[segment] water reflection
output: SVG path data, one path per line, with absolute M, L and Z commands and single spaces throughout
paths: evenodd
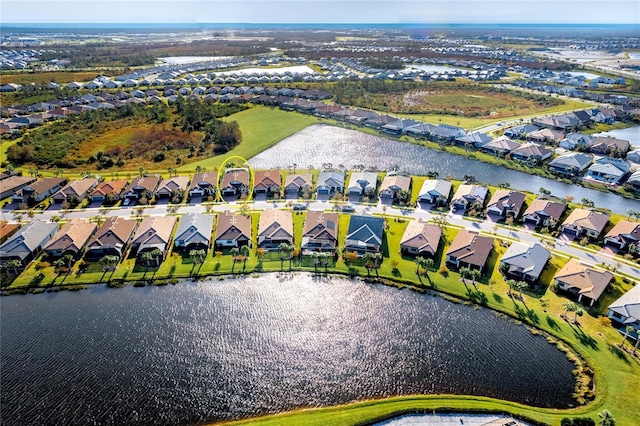
M 570 402 L 574 382 L 571 372 L 573 367 L 563 354 L 541 337 L 488 311 L 451 303 L 435 297 L 340 278 L 315 280 L 308 274 L 297 274 L 284 279 L 273 273 L 254 278 L 215 280 L 171 286 L 60 293 L 52 300 L 46 295 L 1 297 L 2 344 L 0 348 L 2 424 L 155 424 L 160 423 L 185 424 L 258 415 L 309 406 L 327 406 L 361 399 L 418 393 L 449 393 L 486 395 L 544 407 L 566 407 Z

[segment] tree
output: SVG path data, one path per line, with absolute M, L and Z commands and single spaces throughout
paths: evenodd
M 582 198 L 581 200 L 581 204 L 583 208 L 587 207 L 588 208 L 593 208 L 594 206 L 595 205 L 593 201 L 587 198 Z
M 22 263 L 21 261 L 16 259 L 17 260 L 12 260 L 6 261 L 2 263 L 2 269 L 8 271 L 12 271 L 11 275 L 19 275 L 18 269 L 22 268 Z
M 566 316 L 568 312 L 573 312 L 577 309 L 577 305 L 575 303 L 568 301 L 563 303 L 564 313 L 563 311 L 562 317 L 566 319 Z
M 463 267 L 459 269 L 459 272 L 462 280 L 465 285 L 466 285 L 466 277 L 469 276 L 470 270 L 470 269 L 466 267 Z
M 469 272 L 470 277 L 471 276 L 472 280 L 472 284 L 475 288 L 476 284 L 476 280 L 480 278 L 481 274 L 481 271 L 476 269 L 470 269 Z
M 233 272 L 235 267 L 236 259 L 239 253 L 239 249 L 236 247 L 234 247 L 230 249 L 230 253 L 232 256 L 232 262 L 233 260 L 232 267 L 232 274 Z
M 551 193 L 551 191 L 543 187 L 540 187 L 539 189 L 539 193 L 544 196 L 549 196 Z
M 509 297 L 511 297 L 513 296 L 512 291 L 515 287 L 516 285 L 516 281 L 512 279 L 510 279 L 506 281 L 507 286 L 508 284 L 509 289 L 508 293 Z
M 528 288 L 528 284 L 526 282 L 522 281 L 517 281 L 514 286 L 515 289 L 519 291 L 519 299 L 521 300 L 523 299 L 522 295 L 522 291 L 527 288 Z
M 223 254 L 222 251 L 215 251 L 215 254 L 217 261 L 218 266 L 220 263 L 221 258 Z
M 244 258 L 244 261 L 243 268 L 246 268 L 246 262 L 249 257 L 250 251 L 249 247 L 247 245 L 243 245 L 240 249 L 240 252 Z
M 99 261 L 99 263 L 103 265 L 107 268 L 111 268 L 114 265 L 118 263 L 119 259 L 119 257 L 114 255 L 104 255 Z
M 621 348 L 625 346 L 624 345 L 629 334 L 633 332 L 634 331 L 634 327 L 629 325 L 625 329 L 625 333 L 623 337 L 623 339 L 620 346 Z
M 605 409 L 598 413 L 598 415 L 600 418 L 600 422 L 601 426 L 614 426 L 615 424 L 615 420 L 612 415 L 609 411 Z
M 578 317 L 583 315 L 584 314 L 584 310 L 581 307 L 577 306 L 576 307 L 574 314 L 574 323 L 577 323 L 577 319 Z
M 193 249 L 189 251 L 189 256 L 194 259 L 194 263 L 200 264 L 203 263 L 206 256 L 206 251 L 203 249 Z

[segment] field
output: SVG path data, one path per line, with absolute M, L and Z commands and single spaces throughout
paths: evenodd
M 47 83 L 53 81 L 59 84 L 68 83 L 74 81 L 85 82 L 90 81 L 100 75 L 99 71 L 81 72 L 59 71 L 53 71 L 49 72 L 29 72 L 5 74 L 0 74 L 0 79 L 2 80 L 2 84 L 14 83 L 24 85 L 34 83 L 34 84 Z

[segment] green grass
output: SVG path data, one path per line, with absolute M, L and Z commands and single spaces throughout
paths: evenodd
M 212 157 L 180 167 L 178 171 L 193 171 L 198 166 L 211 170 L 221 165 L 225 159 L 231 156 L 238 156 L 248 159 L 269 148 L 289 136 L 313 124 L 318 124 L 324 122 L 315 117 L 292 112 L 288 112 L 267 107 L 256 106 L 228 117 L 225 120 L 238 122 L 242 133 L 243 141 L 234 149 L 226 154 Z

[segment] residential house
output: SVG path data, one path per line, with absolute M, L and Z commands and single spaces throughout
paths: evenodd
M 430 129 L 430 133 L 428 137 L 430 140 L 442 143 L 452 143 L 455 139 L 465 135 L 466 133 L 462 128 L 455 126 L 447 125 L 443 124 L 439 124 L 439 125 Z
M 222 179 L 221 190 L 222 194 L 228 196 L 239 196 L 242 194 L 247 194 L 250 183 L 250 178 L 248 169 L 244 168 L 236 168 L 232 169 L 227 169 L 224 174 Z
M 452 185 L 450 181 L 439 179 L 426 179 L 422 185 L 417 199 L 419 203 L 424 202 L 442 206 L 447 203 L 451 191 Z
M 292 213 L 286 210 L 271 209 L 263 211 L 260 215 L 257 242 L 259 247 L 268 250 L 276 250 L 281 243 L 293 244 L 294 240 Z
M 396 199 L 398 192 L 403 191 L 410 192 L 412 180 L 411 176 L 401 175 L 386 175 L 381 184 L 379 194 L 381 199 Z
M 478 232 L 462 229 L 457 234 L 446 253 L 446 262 L 454 265 L 459 268 L 465 267 L 471 269 L 476 269 L 482 272 L 485 266 L 493 247 L 494 240 L 492 238 L 480 236 Z
M 133 179 L 127 187 L 123 196 L 124 200 L 123 205 L 128 205 L 133 202 L 134 204 L 141 199 L 151 200 L 155 194 L 156 189 L 161 180 L 161 177 L 157 175 L 151 176 L 139 176 Z
M 552 151 L 546 147 L 533 143 L 528 143 L 519 146 L 519 147 L 511 151 L 510 156 L 512 160 L 524 162 L 530 164 L 536 164 L 547 159 L 551 157 Z
M 592 143 L 589 149 L 591 153 L 602 155 L 608 155 L 612 154 L 618 157 L 624 157 L 630 147 L 629 141 L 620 139 L 600 136 L 599 135 Z
M 588 169 L 587 174 L 584 178 L 611 185 L 617 185 L 622 179 L 630 170 L 630 163 L 623 159 L 618 158 L 602 157 L 594 162 Z
M 580 120 L 572 116 L 566 115 L 536 117 L 531 121 L 534 125 L 551 129 L 562 130 L 567 131 L 565 130 L 574 129 L 582 124 Z
M 187 251 L 194 249 L 200 250 L 201 249 L 208 250 L 210 246 L 213 222 L 213 215 L 193 213 L 187 213 L 181 217 L 175 234 L 174 243 L 175 247 L 183 249 Z
M 525 138 L 527 134 L 535 131 L 539 130 L 539 127 L 531 124 L 524 124 L 522 125 L 515 126 L 505 130 L 504 135 L 510 138 L 514 139 L 521 138 Z
M 500 260 L 500 269 L 507 277 L 519 280 L 523 280 L 529 283 L 534 283 L 538 281 L 545 266 L 550 257 L 550 251 L 548 250 L 539 243 L 529 244 L 514 242 L 508 248 Z
M 632 326 L 635 330 L 636 337 L 640 334 L 640 285 L 636 285 L 615 301 L 608 307 L 608 317 L 621 326 L 621 331 L 626 333 L 626 326 Z
M 636 192 L 640 192 L 640 170 L 639 170 L 635 172 L 631 174 L 631 175 L 627 180 L 625 187 L 627 187 Z
M 37 257 L 48 242 L 58 231 L 58 226 L 56 223 L 33 220 L 22 227 L 16 233 L 0 246 L 0 265 L 5 262 L 15 260 L 20 260 L 24 268 L 29 262 Z
M 0 244 L 4 243 L 4 242 L 16 232 L 17 232 L 20 227 L 20 224 L 13 224 L 8 222 L 4 220 L 0 220 Z
M 526 135 L 527 140 L 535 143 L 542 144 L 550 144 L 554 145 L 564 139 L 565 133 L 561 131 L 550 129 L 546 128 L 531 132 Z
M 320 211 L 309 211 L 305 219 L 302 236 L 301 249 L 305 252 L 311 252 L 315 251 L 322 252 L 335 252 L 338 234 L 338 217 L 337 213 L 327 213 Z
M 91 192 L 91 200 L 94 202 L 104 202 L 106 201 L 110 204 L 117 202 L 120 198 L 122 194 L 128 183 L 127 179 L 116 179 L 118 180 L 106 181 L 102 182 L 97 185 L 95 189 Z
M 160 199 L 165 198 L 169 198 L 172 202 L 177 203 L 181 202 L 189 185 L 189 176 L 174 176 L 162 180 L 159 185 L 156 191 L 156 198 Z
M 576 297 L 579 303 L 588 304 L 592 306 L 596 303 L 609 284 L 614 278 L 612 273 L 608 271 L 601 271 L 581 263 L 576 259 L 570 259 L 566 265 L 554 276 L 554 285 Z
M 521 144 L 505 136 L 502 136 L 484 144 L 480 147 L 480 151 L 491 154 L 497 156 L 504 157 L 504 156 L 520 146 Z
M 12 196 L 12 202 L 25 203 L 31 206 L 38 203 L 42 202 L 44 199 L 60 190 L 67 182 L 67 178 L 43 178 L 35 182 L 24 187 Z
M 354 252 L 361 256 L 367 252 L 377 253 L 381 250 L 383 236 L 384 220 L 379 217 L 369 216 L 353 215 L 351 216 L 344 247 L 344 252 Z
M 128 219 L 121 217 L 108 217 L 105 221 L 98 229 L 87 245 L 85 253 L 85 259 L 93 261 L 96 261 L 107 255 L 112 256 L 116 256 L 120 259 L 122 259 L 129 244 L 134 234 L 138 222 L 132 219 Z
M 317 188 L 317 193 L 320 195 L 330 195 L 335 192 L 342 193 L 344 190 L 344 173 L 339 171 L 331 170 L 321 170 L 318 177 Z
M 456 191 L 453 197 L 452 204 L 453 211 L 460 210 L 464 213 L 469 206 L 476 204 L 481 208 L 483 207 L 489 189 L 485 186 L 470 184 L 461 184 Z
M 298 196 L 302 194 L 306 191 L 311 192 L 312 190 L 312 173 L 305 173 L 303 174 L 287 174 L 285 180 L 285 194 L 292 196 Z
M 610 215 L 607 213 L 600 212 L 579 208 L 575 208 L 569 215 L 562 224 L 562 231 L 577 238 L 585 236 L 595 239 L 598 238 L 606 226 Z
M 406 134 L 418 138 L 429 138 L 431 134 L 438 126 L 434 124 L 426 123 L 419 123 L 406 129 Z
M 409 119 L 403 119 L 401 118 L 386 124 L 380 127 L 383 132 L 395 135 L 399 135 L 406 134 L 408 129 L 416 125 L 421 124 L 415 120 Z
M 626 157 L 628 161 L 634 162 L 635 163 L 640 164 L 640 148 L 637 148 L 632 151 L 628 152 Z
M 131 247 L 131 251 L 138 254 L 147 251 L 152 251 L 158 248 L 162 253 L 162 259 L 166 255 L 166 251 L 170 247 L 171 237 L 173 230 L 177 220 L 177 216 L 157 216 L 155 217 L 145 217 L 140 223 L 134 235 Z
M 492 137 L 484 133 L 478 132 L 467 134 L 456 138 L 454 142 L 457 145 L 468 147 L 466 146 L 472 146 L 476 148 L 479 148 L 487 143 L 492 141 L 493 139 Z
M 10 197 L 12 197 L 19 191 L 23 188 L 35 182 L 37 179 L 33 177 L 14 175 L 0 181 L 0 200 Z
M 59 203 L 67 202 L 71 205 L 76 205 L 83 201 L 88 196 L 90 192 L 98 183 L 98 179 L 94 178 L 83 178 L 85 179 L 71 181 L 56 193 L 52 197 L 54 202 Z
M 550 172 L 566 176 L 575 176 L 581 173 L 589 167 L 593 161 L 593 157 L 591 155 L 579 153 L 570 153 L 558 157 L 552 160 L 547 166 Z
M 525 194 L 523 193 L 507 189 L 500 189 L 495 191 L 488 204 L 487 205 L 487 214 L 499 218 L 505 218 L 509 217 L 517 218 L 521 209 L 524 204 Z
M 538 198 L 531 203 L 523 214 L 523 219 L 524 223 L 528 223 L 534 225 L 534 227 L 547 227 L 553 230 L 560 220 L 560 219 L 566 208 L 566 204 L 560 203 Z
M 281 189 L 281 180 L 280 171 L 276 169 L 271 170 L 257 171 L 254 176 L 254 190 L 255 194 L 263 194 L 272 195 L 276 193 L 280 193 Z
M 232 247 L 251 246 L 251 233 L 252 229 L 251 220 L 251 216 L 247 215 L 237 214 L 226 210 L 223 214 L 218 215 L 216 230 L 215 243 L 216 247 Z
M 196 197 L 213 196 L 216 194 L 217 182 L 218 174 L 213 172 L 203 172 L 194 174 L 191 184 L 189 188 L 189 197 L 191 198 Z
M 569 150 L 587 150 L 591 145 L 596 138 L 592 136 L 579 133 L 569 133 L 559 143 L 559 147 Z
M 83 248 L 96 231 L 97 227 L 95 223 L 88 222 L 83 219 L 76 218 L 67 222 L 51 239 L 44 247 L 44 252 L 51 257 L 60 257 L 69 254 L 73 256 L 74 258 L 78 256 Z
M 424 257 L 434 257 L 438 249 L 442 234 L 442 229 L 438 226 L 429 224 L 420 220 L 410 220 L 400 242 L 401 252 Z
M 610 245 L 622 250 L 628 249 L 630 245 L 634 245 L 640 250 L 640 223 L 621 220 L 605 235 L 604 241 L 605 245 Z
M 360 172 L 354 171 L 352 173 L 349 181 L 348 190 L 349 195 L 357 195 L 374 194 L 377 186 L 377 173 L 370 171 L 364 171 Z

